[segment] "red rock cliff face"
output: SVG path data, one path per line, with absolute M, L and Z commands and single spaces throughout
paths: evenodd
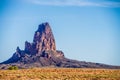
M 51 51 L 55 51 L 56 53 L 56 48 L 55 41 L 52 31 L 49 24 L 47 22 L 45 23 L 40 24 L 37 30 L 34 35 L 33 42 L 34 43 L 30 43 L 26 41 L 25 44 L 25 51 L 31 54 L 41 54 L 42 52 L 50 50 Z
M 38 50 L 38 53 L 42 52 L 46 50 L 49 50 L 56 51 L 56 48 L 54 36 L 53 37 L 52 31 L 48 23 L 42 23 L 44 24 L 40 24 L 37 31 L 35 33 L 33 41 L 36 45 L 36 49 Z

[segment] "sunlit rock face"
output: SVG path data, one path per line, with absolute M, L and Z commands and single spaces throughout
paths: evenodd
M 39 53 L 44 52 L 42 51 L 49 50 L 56 51 L 56 49 L 55 40 L 51 29 L 49 24 L 46 22 L 47 23 L 40 24 L 37 31 L 36 31 L 34 36 L 33 43 L 37 44 L 36 45 L 36 49 L 38 52 Z
M 43 23 L 39 25 L 37 30 L 34 35 L 33 42 L 31 43 L 27 41 L 25 43 L 25 50 L 24 51 L 29 54 L 33 55 L 42 56 L 44 55 L 51 56 L 51 53 L 52 51 L 52 55 L 57 56 L 55 57 L 60 56 L 58 57 L 63 56 L 64 56 L 63 52 L 59 53 L 61 52 L 59 51 L 60 52 L 56 51 L 56 47 L 55 40 L 53 35 L 52 30 L 49 24 L 50 23 L 45 22 L 47 23 Z M 45 53 L 46 52 L 48 53 Z

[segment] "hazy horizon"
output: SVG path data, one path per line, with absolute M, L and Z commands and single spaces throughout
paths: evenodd
M 52 29 L 55 38 L 57 50 L 62 50 L 67 58 L 83 61 L 101 63 L 113 65 L 120 65 L 120 58 L 119 60 L 120 52 L 120 1 L 118 0 L 70 0 L 72 1 L 66 0 L 50 0 L 52 1 L 46 0 L 9 0 L 0 0 L 0 53 L 0 62 L 4 61 L 10 58 L 13 54 L 19 45 L 20 49 L 24 49 L 24 45 L 25 41 L 27 41 L 32 42 L 33 40 L 34 33 L 37 29 L 39 24 L 43 23 L 44 22 L 48 22 L 50 25 Z

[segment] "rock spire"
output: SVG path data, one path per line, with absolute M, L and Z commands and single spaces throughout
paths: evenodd
M 25 51 L 32 54 L 40 54 L 45 51 L 51 50 L 52 51 L 56 51 L 56 49 L 55 40 L 50 26 L 48 22 L 44 23 L 43 23 L 39 25 L 37 30 L 34 35 L 33 42 L 34 43 L 30 43 L 26 41 L 25 44 Z

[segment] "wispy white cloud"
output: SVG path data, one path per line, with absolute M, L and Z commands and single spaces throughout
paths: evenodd
M 86 0 L 26 0 L 34 4 L 42 5 L 55 6 L 92 6 L 105 7 L 120 7 L 120 2 L 110 1 L 102 1 L 98 0 L 100 1 Z

